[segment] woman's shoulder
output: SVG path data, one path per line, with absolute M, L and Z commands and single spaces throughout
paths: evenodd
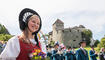
M 8 40 L 17 40 L 18 39 L 18 35 L 17 35 L 15 36 L 14 36 Z
M 20 45 L 18 36 L 16 36 L 18 35 L 14 36 L 8 40 L 7 45 L 6 47 L 11 48 L 9 47 L 16 49 L 17 47 L 18 49 L 17 50 L 21 49 L 20 48 Z M 15 47 L 16 48 L 14 48 L 14 47 Z
M 13 36 L 13 37 L 9 39 L 7 43 L 16 42 L 20 41 L 19 40 L 17 35 L 15 36 Z
M 18 36 L 13 36 L 15 37 L 10 38 L 7 43 L 5 48 L 1 54 L 0 57 L 3 58 L 16 57 L 17 57 L 20 51 L 19 40 L 18 41 Z

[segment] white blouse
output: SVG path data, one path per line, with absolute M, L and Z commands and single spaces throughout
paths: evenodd
M 0 60 L 16 60 L 16 57 L 18 57 L 20 50 L 20 46 L 18 38 L 18 36 L 15 36 L 13 37 L 9 40 L 8 41 L 6 46 L 2 53 L 0 55 Z
M 6 46 L 2 53 L 0 55 L 0 60 L 16 60 L 16 59 L 18 56 L 20 52 L 20 46 L 18 36 L 15 36 L 13 37 L 9 40 L 8 41 Z M 31 42 L 37 43 L 35 41 L 35 40 Z M 39 42 L 41 43 L 41 46 L 43 46 L 43 43 Z M 44 48 L 45 50 L 45 47 L 41 47 Z M 40 41 L 40 40 L 39 39 L 39 41 Z M 42 49 L 42 51 L 43 51 L 43 50 Z

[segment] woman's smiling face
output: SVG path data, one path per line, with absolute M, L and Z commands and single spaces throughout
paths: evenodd
M 38 16 L 37 15 L 33 15 L 33 16 L 29 18 L 28 27 L 29 29 L 32 33 L 37 31 L 39 29 L 40 25 L 40 20 Z

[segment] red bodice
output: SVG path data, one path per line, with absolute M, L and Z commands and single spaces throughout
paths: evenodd
M 39 44 L 40 48 L 35 45 L 31 44 L 25 43 L 21 40 L 19 40 L 20 46 L 20 52 L 17 58 L 15 59 L 18 60 L 30 60 L 29 55 L 29 54 L 33 52 L 31 51 L 35 48 L 40 49 L 41 51 L 41 46 L 39 42 Z

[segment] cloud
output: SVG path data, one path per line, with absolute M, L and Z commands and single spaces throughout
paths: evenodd
M 104 23 L 105 17 L 104 19 L 105 13 L 105 0 L 30 0 L 32 1 L 28 0 L 3 0 L 1 1 L 0 2 L 0 23 L 4 24 L 7 27 L 11 34 L 16 34 L 20 33 L 20 31 L 18 23 L 18 16 L 20 12 L 22 9 L 27 7 L 31 8 L 35 10 L 40 14 L 42 18 L 43 24 L 42 30 L 46 33 L 47 33 L 52 30 L 52 25 L 56 20 L 57 18 L 61 19 L 65 23 L 65 27 L 69 27 L 70 25 L 70 27 L 75 26 L 81 24 L 85 25 L 87 28 L 92 29 L 92 30 L 94 33 L 95 34 L 99 33 L 100 31 L 103 32 L 103 26 L 105 22 Z M 101 35 L 103 35 L 102 33 Z

